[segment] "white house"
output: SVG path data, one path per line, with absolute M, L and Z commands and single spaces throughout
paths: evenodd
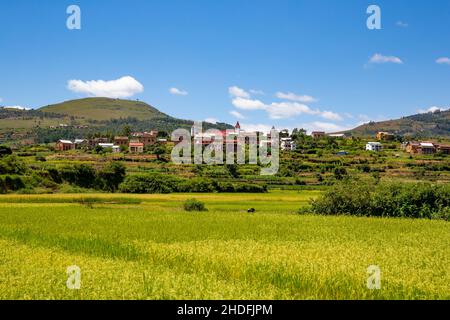
M 297 147 L 295 141 L 294 142 L 292 138 L 283 138 L 279 139 L 281 140 L 280 146 L 283 151 L 291 151 L 296 150 Z
M 114 145 L 112 148 L 113 153 L 120 153 L 121 149 L 120 150 L 120 146 Z
M 366 150 L 369 151 L 373 151 L 378 152 L 382 150 L 382 144 L 378 142 L 368 142 L 366 145 Z
M 113 148 L 114 146 L 114 144 L 112 143 L 100 143 L 97 145 L 103 148 Z

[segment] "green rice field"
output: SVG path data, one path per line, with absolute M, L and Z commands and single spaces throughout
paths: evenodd
M 450 299 L 450 223 L 442 221 L 297 215 L 297 210 L 319 195 L 319 191 L 272 191 L 267 194 L 127 195 L 109 194 L 0 195 L 0 299 Z M 81 288 L 73 291 L 66 286 L 68 267 L 74 265 L 81 268 Z M 381 287 L 378 291 L 367 288 L 368 268 L 371 264 L 381 268 Z M 194 197 L 206 203 L 207 212 L 184 212 L 183 201 Z M 256 214 L 247 213 L 248 208 L 256 208 Z

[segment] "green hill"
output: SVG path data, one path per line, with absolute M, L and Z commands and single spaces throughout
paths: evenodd
M 87 98 L 85 99 L 73 100 L 43 107 L 39 109 L 23 110 L 0 108 L 0 143 L 24 141 L 34 141 L 38 143 L 47 143 L 56 141 L 61 138 L 70 139 L 80 138 L 98 134 L 106 136 L 123 133 L 123 128 L 128 127 L 135 131 L 159 130 L 169 133 L 178 128 L 190 129 L 194 121 L 174 118 L 143 102 L 137 101 L 103 98 Z M 230 124 L 222 123 L 213 124 L 204 123 L 202 128 L 207 129 L 214 128 L 223 130 L 233 128 Z
M 89 120 L 95 120 L 100 121 L 116 119 L 135 118 L 139 120 L 150 120 L 156 118 L 168 118 L 168 116 L 155 108 L 143 102 L 127 100 L 103 98 L 84 98 L 86 99 L 73 100 L 43 107 L 38 110 L 47 113 L 51 113 L 64 115 Z
M 401 136 L 424 137 L 443 137 L 450 138 L 450 110 L 445 111 L 441 111 L 419 114 L 401 118 L 401 119 L 378 122 L 371 122 L 358 127 L 347 132 L 350 133 L 354 136 L 372 136 L 381 131 L 387 131 Z

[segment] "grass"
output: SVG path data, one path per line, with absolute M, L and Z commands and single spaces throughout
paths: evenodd
M 10 195 L 0 197 L 0 299 L 450 299 L 450 224 L 442 221 L 340 217 L 302 216 L 294 213 L 311 198 L 317 196 L 318 191 L 272 191 L 268 194 L 199 194 L 194 197 L 205 203 L 209 211 L 201 213 L 186 213 L 182 205 L 193 194 L 149 195 L 120 195 L 94 194 L 83 196 L 97 200 L 90 207 L 75 201 L 81 195 Z M 82 289 L 73 291 L 66 288 L 66 268 L 76 264 L 82 269 Z M 378 265 L 382 272 L 382 289 L 373 291 L 366 288 L 368 265 Z M 247 214 L 247 208 L 256 208 L 256 214 Z M 130 201 L 116 201 L 126 198 Z

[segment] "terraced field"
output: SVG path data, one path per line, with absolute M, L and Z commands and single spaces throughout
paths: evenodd
M 0 299 L 450 299 L 450 223 L 442 221 L 340 217 L 305 216 L 295 214 L 299 208 L 318 195 L 319 191 L 273 191 L 268 194 L 201 194 L 194 197 L 204 202 L 209 211 L 200 213 L 188 213 L 183 210 L 183 202 L 194 196 L 181 194 L 161 195 L 112 195 L 104 194 L 60 195 L 9 195 L 0 197 Z M 368 290 L 367 285 L 367 268 L 371 265 L 379 266 L 382 273 L 380 290 Z M 77 265 L 81 270 L 81 290 L 67 289 L 67 267 Z M 247 214 L 247 208 L 256 208 L 256 214 Z

